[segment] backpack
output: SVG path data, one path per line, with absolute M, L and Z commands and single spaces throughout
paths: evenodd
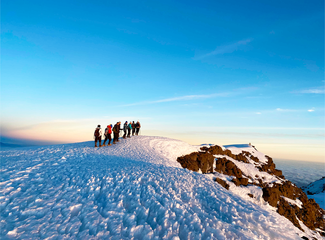
M 117 125 L 115 124 L 113 128 L 113 132 L 115 133 L 118 132 Z
M 112 132 L 112 128 L 110 126 L 108 129 L 108 133 L 111 134 Z
M 94 135 L 95 137 L 99 137 L 99 128 L 96 128 Z
M 107 136 L 108 132 L 108 128 L 105 129 L 105 134 L 103 135 Z

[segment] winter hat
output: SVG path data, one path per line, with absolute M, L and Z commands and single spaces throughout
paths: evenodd
M 110 126 L 111 127 L 113 127 L 111 123 Z

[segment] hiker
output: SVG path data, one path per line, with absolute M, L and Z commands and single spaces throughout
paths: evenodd
M 133 120 L 132 125 L 132 136 L 134 136 L 135 132 L 135 122 Z
M 130 121 L 128 125 L 128 129 L 126 130 L 128 130 L 128 134 L 127 137 L 130 138 L 132 126 L 131 121 Z
M 105 130 L 105 134 L 104 132 L 105 137 L 104 141 L 103 146 L 106 146 L 105 144 L 108 139 L 108 143 L 107 146 L 108 146 L 112 145 L 110 144 L 111 142 L 111 138 L 112 128 L 112 124 L 109 125 L 108 124 L 106 129 Z
M 115 143 L 119 141 L 120 124 L 122 122 L 118 122 L 114 125 L 113 129 L 113 133 L 114 137 L 113 140 L 113 144 L 117 144 Z
M 141 126 L 139 121 L 138 120 L 135 126 L 136 128 L 136 135 L 138 135 L 140 130 L 140 128 Z
M 99 143 L 99 147 L 103 146 L 101 144 L 101 140 L 102 132 L 101 127 L 99 124 L 95 130 L 94 134 L 95 140 L 95 147 L 97 147 L 97 140 Z
M 124 134 L 123 136 L 124 140 L 126 137 L 128 126 L 128 122 L 126 121 L 123 126 L 123 130 Z

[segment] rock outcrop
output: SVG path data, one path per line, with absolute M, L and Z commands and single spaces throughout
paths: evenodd
M 213 169 L 218 174 L 226 175 L 224 178 L 229 180 L 224 180 L 218 177 L 214 178 L 216 182 L 228 190 L 233 187 L 245 187 L 249 185 L 262 189 L 262 197 L 270 206 L 275 207 L 277 212 L 288 219 L 298 228 L 303 231 L 303 228 L 299 221 L 312 230 L 316 231 L 325 237 L 325 211 L 312 199 L 308 199 L 307 195 L 299 188 L 286 179 L 283 175 L 281 170 L 277 169 L 271 157 L 263 155 L 263 161 L 256 156 L 261 156 L 252 154 L 255 150 L 250 152 L 241 150 L 239 154 L 234 154 L 229 150 L 216 145 L 209 147 L 202 147 L 200 152 L 196 152 L 183 156 L 177 158 L 177 160 L 183 167 L 193 171 L 202 171 L 202 173 L 213 173 Z M 240 166 L 254 166 L 258 174 L 246 176 Z M 248 192 L 248 196 L 253 199 L 257 196 Z
M 181 165 L 184 168 L 194 171 L 198 172 L 200 168 L 201 169 L 202 173 L 212 173 L 213 171 L 214 158 L 211 154 L 204 152 L 196 152 L 180 157 L 178 157 L 177 160 Z
M 228 190 L 229 190 L 229 184 L 227 184 L 227 182 L 219 178 L 216 178 L 215 181 L 217 182 L 222 186 Z
M 325 222 L 323 217 L 325 216 L 325 211 L 316 203 L 314 199 L 308 199 L 307 195 L 299 188 L 293 184 L 289 181 L 286 181 L 281 184 L 273 184 L 273 186 L 268 186 L 263 188 L 263 199 L 267 202 L 272 206 L 277 208 L 277 212 L 282 215 L 289 219 L 297 227 L 301 229 L 301 227 L 297 219 L 297 218 L 305 224 L 309 228 L 313 230 L 317 228 L 321 229 L 325 229 Z

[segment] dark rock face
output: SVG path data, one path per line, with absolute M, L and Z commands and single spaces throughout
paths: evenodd
M 307 227 L 313 230 L 317 228 L 321 229 L 323 232 L 325 229 L 325 219 L 323 218 L 325 211 L 319 207 L 319 205 L 312 199 L 308 199 L 307 195 L 299 188 L 291 183 L 290 181 L 286 181 L 282 184 L 275 184 L 272 186 L 267 186 L 263 188 L 263 196 L 264 200 L 268 202 L 271 206 L 276 207 L 278 213 L 284 216 L 292 222 L 297 227 L 301 229 L 301 227 L 297 219 L 301 220 Z M 301 208 L 286 201 L 283 197 L 287 197 L 293 200 L 299 199 L 302 203 L 302 207 Z
M 235 183 L 236 186 L 241 186 L 239 185 L 247 186 L 248 184 L 248 179 L 246 178 L 234 178 L 231 180 L 234 184 Z
M 277 212 L 281 215 L 285 217 L 289 220 L 297 227 L 301 230 L 303 230 L 302 229 L 296 217 L 295 212 L 295 208 L 290 205 L 285 199 L 281 198 L 280 199 L 278 206 Z M 298 208 L 297 205 L 296 207 Z
M 177 160 L 181 165 L 184 168 L 186 168 L 193 171 L 197 172 L 199 169 L 199 162 L 197 160 L 198 157 L 198 153 L 197 152 L 193 152 L 193 153 L 183 156 L 177 158 Z
M 202 147 L 201 150 L 207 152 L 211 153 L 213 155 L 225 155 L 230 157 L 236 160 L 241 161 L 247 163 L 249 163 L 249 160 L 246 158 L 252 155 L 248 152 L 243 152 L 237 155 L 233 154 L 232 153 L 230 150 L 224 150 L 219 146 L 216 145 L 208 148 L 206 147 Z
M 227 182 L 219 178 L 216 178 L 215 181 L 217 182 L 222 186 L 228 190 L 229 190 L 229 184 L 225 183 Z
M 211 173 L 213 172 L 213 168 L 214 160 L 215 159 L 214 156 L 208 153 L 204 153 L 200 152 L 198 156 L 197 161 L 199 162 L 199 166 L 203 174 L 204 173 Z
M 230 176 L 234 176 L 238 178 L 242 178 L 242 172 L 232 161 L 228 160 L 225 158 L 219 158 L 216 162 L 216 166 L 215 170 L 220 173 L 225 174 Z
M 268 173 L 279 177 L 283 179 L 284 179 L 286 178 L 282 175 L 282 171 L 281 170 L 277 170 L 275 167 L 275 165 L 272 159 L 268 156 L 265 157 L 268 159 L 268 163 L 257 168 L 261 171 L 267 172 Z
M 201 150 L 207 152 L 211 153 L 213 155 L 225 155 L 230 157 L 234 159 L 235 160 L 240 161 L 245 163 L 249 163 L 249 158 L 255 162 L 260 163 L 259 159 L 250 153 L 246 151 L 244 151 L 241 153 L 237 155 L 233 154 L 230 150 L 223 150 L 220 146 L 214 145 L 216 146 L 206 147 L 202 147 Z M 260 166 L 257 168 L 260 170 L 279 177 L 283 179 L 285 179 L 283 175 L 282 176 L 282 171 L 280 170 L 275 169 L 275 165 L 272 159 L 268 156 L 265 157 L 268 159 L 268 163 Z
M 248 184 L 248 179 L 246 178 L 240 178 L 238 179 L 240 183 L 240 185 L 247 186 Z
M 181 165 L 184 168 L 194 171 L 198 172 L 200 168 L 203 174 L 204 173 L 209 173 L 213 172 L 213 167 L 214 159 L 213 155 L 206 152 L 195 152 L 184 156 L 178 157 L 177 160 Z
M 262 188 L 263 194 L 263 199 L 271 205 L 276 208 L 278 213 L 284 216 L 292 222 L 297 227 L 302 230 L 302 229 L 297 218 L 312 230 L 320 229 L 319 233 L 325 237 L 325 211 L 312 199 L 308 199 L 307 195 L 299 188 L 284 178 L 281 171 L 276 169 L 272 158 L 265 156 L 268 160 L 267 163 L 260 162 L 258 158 L 245 151 L 237 155 L 232 154 L 230 150 L 224 150 L 218 145 L 210 147 L 201 147 L 202 152 L 196 152 L 177 158 L 177 160 L 183 167 L 193 171 L 199 171 L 200 168 L 203 173 L 213 172 L 214 155 L 222 155 L 230 157 L 235 160 L 252 164 L 258 169 L 276 177 L 281 183 L 276 183 L 270 184 L 263 181 L 265 179 L 256 175 L 255 178 L 251 177 L 252 183 L 253 184 Z M 246 175 L 245 177 L 241 170 L 233 161 L 229 160 L 225 157 L 218 157 L 216 160 L 216 166 L 215 171 L 230 176 L 234 176 L 232 182 L 237 186 L 247 186 L 249 181 Z M 222 185 L 224 188 L 229 189 L 229 184 L 225 181 L 217 177 L 215 181 Z M 302 203 L 300 207 L 284 199 L 288 198 L 294 201 L 298 200 Z M 255 197 L 251 194 L 247 194 L 251 197 Z

